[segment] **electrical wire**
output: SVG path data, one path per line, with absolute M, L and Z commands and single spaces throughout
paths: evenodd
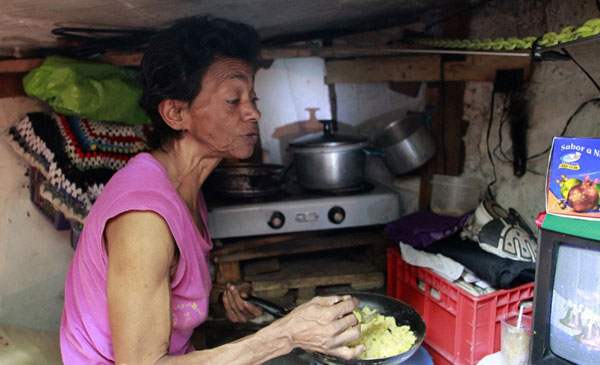
M 568 119 L 562 131 L 559 136 L 564 136 L 568 128 L 574 117 L 582 111 L 588 104 L 593 103 L 600 103 L 600 98 L 594 98 L 586 101 L 579 105 L 579 106 L 575 111 Z M 537 158 L 544 155 L 549 152 L 552 146 L 552 144 L 549 145 L 545 150 L 539 153 L 533 155 L 527 158 L 527 160 L 529 160 Z
M 441 118 L 441 142 L 442 148 L 443 168 L 443 172 L 445 176 L 447 173 L 447 162 L 445 136 L 445 98 L 446 94 L 445 89 L 444 66 L 444 57 L 440 57 L 440 78 L 441 86 L 440 84 L 441 92 L 440 102 Z
M 585 68 L 582 67 L 573 57 L 567 50 L 566 48 L 562 48 L 563 53 L 569 57 L 580 69 L 589 79 L 600 92 L 600 87 L 598 84 Z
M 502 149 L 503 139 L 502 130 L 505 123 L 507 119 L 506 117 L 508 113 L 508 105 L 511 98 L 512 92 L 505 97 L 502 115 L 500 119 L 498 130 L 498 142 L 497 146 L 493 149 L 493 155 L 503 163 L 512 163 L 512 160 L 508 156 Z M 500 151 L 500 155 L 497 154 L 498 149 Z
M 512 163 L 512 159 L 506 155 L 501 146 L 503 141 L 502 134 L 502 129 L 507 120 L 508 100 L 510 100 L 510 94 L 507 95 L 504 103 L 502 115 L 499 123 L 498 136 L 499 141 L 492 151 L 490 151 L 490 139 L 493 122 L 495 103 L 496 89 L 494 88 L 491 98 L 490 107 L 490 113 L 486 137 L 486 146 L 488 157 L 492 166 L 493 175 L 494 177 L 487 187 L 488 198 L 495 199 L 495 195 L 492 191 L 491 188 L 497 181 L 496 165 L 494 161 L 495 156 L 500 162 L 508 164 Z M 538 176 L 544 176 L 544 174 L 529 168 L 525 170 Z M 501 155 L 496 154 L 499 149 Z
M 490 199 L 495 200 L 495 196 L 491 189 L 492 185 L 494 185 L 497 181 L 496 167 L 493 158 L 490 148 L 490 141 L 489 143 L 490 138 L 492 123 L 493 123 L 494 107 L 495 107 L 494 103 L 496 92 L 495 86 L 491 95 L 490 109 L 490 113 L 486 137 L 486 146 L 488 157 L 492 166 L 493 176 L 493 180 L 488 184 L 487 189 L 488 194 Z
M 600 102 L 600 98 L 592 98 L 580 104 L 573 114 L 569 118 L 565 124 L 560 136 L 564 136 L 566 132 L 568 127 L 575 116 L 589 104 L 595 102 Z M 580 65 L 568 51 L 566 48 L 562 48 L 563 53 L 571 59 L 589 79 L 600 92 L 600 87 L 598 84 L 585 68 Z M 527 158 L 527 160 L 534 159 L 544 155 L 550 151 L 552 144 L 550 144 L 546 149 L 539 153 L 533 155 Z M 597 3 L 600 9 L 600 0 L 597 0 Z
M 502 132 L 505 125 L 508 119 L 507 117 L 509 108 L 508 106 L 511 99 L 512 92 L 506 96 L 503 108 L 503 110 L 498 129 L 498 143 L 493 151 L 493 156 L 498 160 L 504 164 L 513 164 L 512 158 L 508 156 L 507 152 L 502 149 L 503 141 L 503 136 Z M 526 171 L 539 176 L 543 176 L 546 175 L 535 170 L 530 168 L 526 168 Z

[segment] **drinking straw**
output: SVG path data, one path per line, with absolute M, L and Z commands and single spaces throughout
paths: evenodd
M 522 306 L 520 306 L 519 311 L 517 323 L 516 327 L 519 328 L 520 328 L 523 312 L 524 307 Z

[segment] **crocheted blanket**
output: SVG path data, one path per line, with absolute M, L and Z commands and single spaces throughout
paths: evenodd
M 13 149 L 41 172 L 46 179 L 41 187 L 41 195 L 52 202 L 53 206 L 64 214 L 66 218 L 76 220 L 83 223 L 92 205 L 114 172 L 126 165 L 129 159 L 139 152 L 149 150 L 146 142 L 150 133 L 150 127 L 146 125 L 131 126 L 109 122 L 94 121 L 83 118 L 43 113 L 29 113 L 9 129 L 6 138 Z

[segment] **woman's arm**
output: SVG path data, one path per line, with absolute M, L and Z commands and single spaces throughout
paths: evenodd
M 307 350 L 331 354 L 347 359 L 357 357 L 364 349 L 364 344 L 351 349 L 342 344 L 356 340 L 360 334 L 360 326 L 355 315 L 342 315 L 351 313 L 358 305 L 358 299 L 347 297 L 331 296 L 329 297 L 316 297 L 295 309 L 288 315 L 263 328 L 254 334 L 213 349 L 193 352 L 182 356 L 161 358 L 160 364 L 255 364 L 264 362 L 275 357 L 287 354 L 293 349 L 298 347 Z
M 237 341 L 210 350 L 196 351 L 182 356 L 168 356 L 171 327 L 171 312 L 169 278 L 169 269 L 174 255 L 175 245 L 167 224 L 160 216 L 152 212 L 135 211 L 123 214 L 109 221 L 104 232 L 108 253 L 107 295 L 111 333 L 116 364 L 148 363 L 173 364 L 223 364 L 227 363 L 246 364 L 256 364 L 290 352 L 293 348 L 300 347 L 308 350 L 334 354 L 346 358 L 356 357 L 365 347 L 349 348 L 342 345 L 358 338 L 360 331 L 356 317 L 348 314 L 357 307 L 359 300 L 339 297 L 318 297 L 296 308 L 292 313 L 251 335 Z
M 132 211 L 117 216 L 108 222 L 105 229 L 105 242 L 108 253 L 107 296 L 111 334 L 116 364 L 154 363 L 168 353 L 171 327 L 171 312 L 169 278 L 169 268 L 175 252 L 175 244 L 167 224 L 158 214 L 152 212 Z

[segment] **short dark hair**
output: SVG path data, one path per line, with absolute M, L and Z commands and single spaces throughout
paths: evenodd
M 193 16 L 178 20 L 154 36 L 144 54 L 141 64 L 141 78 L 143 93 L 139 103 L 152 121 L 153 129 L 148 144 L 153 149 L 161 148 L 180 137 L 182 132 L 171 128 L 165 123 L 158 111 L 159 104 L 164 100 L 172 99 L 190 102 L 199 94 L 203 77 L 216 56 L 232 57 L 243 60 L 251 64 L 257 57 L 260 49 L 260 37 L 254 28 L 246 24 L 208 16 Z

